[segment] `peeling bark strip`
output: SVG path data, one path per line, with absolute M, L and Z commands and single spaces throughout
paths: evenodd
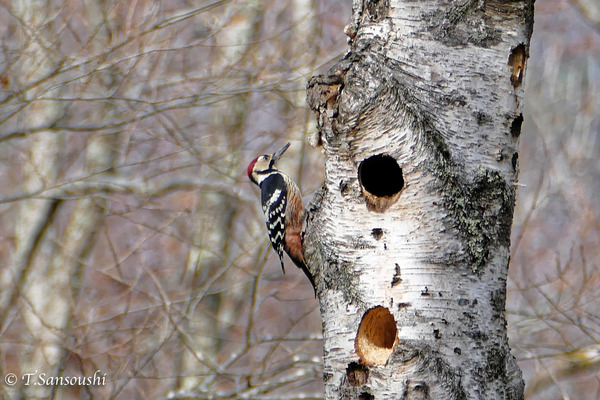
M 318 135 L 311 143 L 324 146 L 327 180 L 310 205 L 304 244 L 309 265 L 317 281 L 324 331 L 324 374 L 327 399 L 523 399 L 523 380 L 508 345 L 504 310 L 511 230 L 518 165 L 518 144 L 522 121 L 523 81 L 533 20 L 533 1 L 468 1 L 452 3 L 435 1 L 353 0 L 353 21 L 345 30 L 350 39 L 351 49 L 326 75 L 310 78 L 306 100 L 317 115 Z

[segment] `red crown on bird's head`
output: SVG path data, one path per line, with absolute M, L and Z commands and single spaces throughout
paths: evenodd
M 258 156 L 250 163 L 247 169 L 247 173 L 248 177 L 251 177 L 252 172 L 253 168 L 257 161 L 260 156 Z

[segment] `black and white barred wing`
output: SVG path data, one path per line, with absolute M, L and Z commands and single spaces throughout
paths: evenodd
M 261 186 L 261 201 L 263 205 L 263 210 L 266 220 L 266 225 L 270 240 L 275 250 L 278 254 L 280 259 L 283 273 L 285 273 L 283 258 L 285 231 L 285 212 L 287 204 L 287 191 L 284 179 L 280 174 L 274 174 L 265 179 Z

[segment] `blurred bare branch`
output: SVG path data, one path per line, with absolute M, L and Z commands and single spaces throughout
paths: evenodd
M 597 160 L 600 149 L 600 85 L 600 41 L 594 15 L 598 5 L 582 0 L 536 2 L 536 22 L 526 80 L 526 101 L 527 105 L 519 153 L 520 181 L 525 186 L 520 188 L 514 222 L 507 312 L 512 346 L 526 379 L 526 399 L 533 400 L 555 398 L 597 398 L 600 393 L 600 367 L 596 356 L 600 335 L 600 296 L 597 289 L 600 282 L 600 205 L 597 194 L 600 189 L 600 165 Z
M 308 134 L 304 89 L 307 75 L 345 47 L 342 29 L 350 10 L 335 0 L 324 3 L 312 1 L 266 2 L 211 0 L 198 3 L 144 0 L 131 3 L 94 1 L 43 3 L 17 0 L 0 3 L 0 178 L 3 189 L 0 194 L 0 240 L 3 374 L 14 373 L 20 378 L 13 388 L 2 386 L 2 398 L 36 397 L 97 398 L 165 397 L 169 393 L 243 393 L 279 397 L 283 394 L 300 397 L 321 391 L 319 318 L 312 295 L 302 287 L 303 278 L 290 273 L 283 280 L 265 234 L 254 190 L 246 178 L 246 163 L 278 141 L 294 141 L 290 155 L 301 150 L 303 162 L 285 166 L 305 169 L 306 187 L 314 191 L 323 175 L 315 165 L 318 155 L 308 155 L 298 143 Z M 98 371 L 105 379 L 101 385 L 25 385 L 25 376 L 36 371 L 56 378 L 91 376 Z
M 600 33 L 600 5 L 597 1 L 591 0 L 569 0 L 577 9 L 586 20 Z

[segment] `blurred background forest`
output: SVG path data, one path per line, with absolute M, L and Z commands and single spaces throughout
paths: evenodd
M 186 398 L 319 399 L 322 395 L 320 316 L 309 282 L 290 262 L 284 277 L 266 236 L 256 188 L 248 180 L 244 169 L 254 156 L 272 151 L 292 141 L 281 167 L 299 183 L 307 203 L 324 177 L 322 155 L 306 143 L 316 124 L 305 103 L 305 86 L 309 77 L 324 70 L 348 48 L 342 28 L 350 21 L 350 0 L 184 1 L 0 0 L 0 385 L 3 398 Z M 509 336 L 527 381 L 527 399 L 600 399 L 600 4 L 593 0 L 537 0 L 535 26 L 526 78 L 526 107 L 519 159 L 521 173 L 514 227 L 508 303 Z M 6 385 L 6 374 L 36 373 L 51 376 L 90 376 L 100 370 L 107 384 L 91 386 Z

